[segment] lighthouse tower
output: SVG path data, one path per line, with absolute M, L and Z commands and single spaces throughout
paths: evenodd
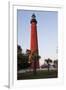
M 30 48 L 32 55 L 35 51 L 37 54 L 38 55 L 39 55 L 38 48 L 38 42 L 37 29 L 37 22 L 35 14 L 33 14 L 31 18 L 31 22 L 30 20 L 31 26 L 31 37 L 30 44 Z M 36 68 L 39 68 L 39 59 L 37 57 L 38 61 L 37 59 L 35 63 L 33 59 L 32 62 L 31 66 L 33 69 L 34 65 L 35 64 L 36 64 Z

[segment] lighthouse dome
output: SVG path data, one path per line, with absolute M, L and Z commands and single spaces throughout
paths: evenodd
M 37 23 L 36 17 L 34 13 L 33 12 L 32 17 L 30 23 L 34 22 Z

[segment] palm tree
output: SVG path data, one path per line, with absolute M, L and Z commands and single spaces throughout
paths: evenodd
M 29 61 L 34 61 L 33 73 L 36 75 L 36 70 L 37 72 L 36 68 L 37 70 L 36 63 L 37 61 L 40 57 L 37 52 L 33 51 L 35 52 L 32 52 L 29 59 L 31 60 Z
M 47 62 L 48 68 L 48 73 L 50 69 L 50 63 L 52 63 L 52 61 L 49 57 L 48 59 L 45 59 L 46 64 Z
M 57 70 L 58 68 L 58 60 L 54 60 L 54 66 Z

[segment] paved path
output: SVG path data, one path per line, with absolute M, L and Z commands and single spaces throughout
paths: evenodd
M 24 70 L 19 70 L 18 73 L 22 73 L 29 72 L 33 71 L 33 69 L 26 69 Z M 43 70 L 41 67 L 40 69 L 36 69 L 38 70 L 36 71 L 47 70 L 47 68 L 43 68 Z M 50 70 L 57 70 L 54 68 L 50 68 Z

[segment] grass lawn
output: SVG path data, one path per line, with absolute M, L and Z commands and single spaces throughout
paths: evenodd
M 49 78 L 57 78 L 58 76 L 58 74 L 56 70 L 52 70 L 48 72 L 47 70 L 40 70 L 42 71 L 37 71 L 36 75 L 35 76 L 33 72 L 18 73 L 17 76 L 17 80 L 21 80 L 24 79 L 22 80 L 29 79 L 36 79 Z

